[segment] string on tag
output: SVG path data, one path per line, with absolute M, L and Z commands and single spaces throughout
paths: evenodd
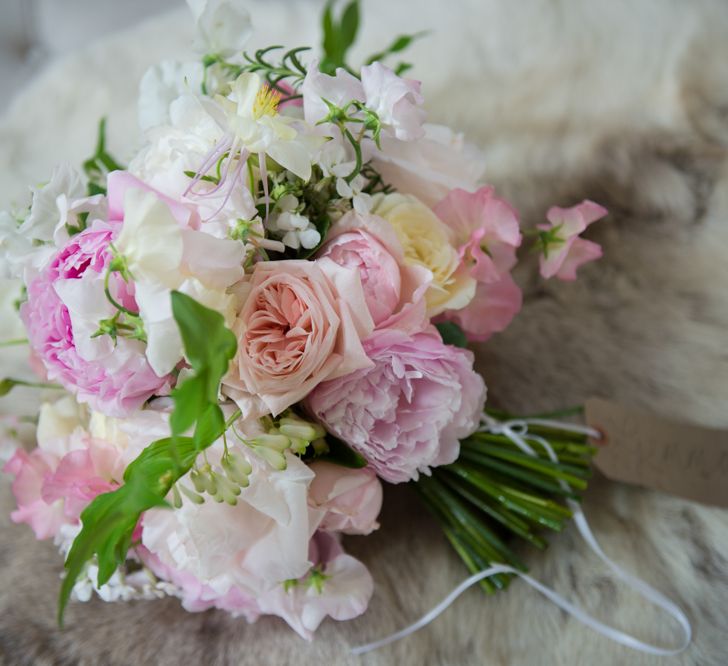
M 551 589 L 530 576 L 504 564 L 497 563 L 467 578 L 436 606 L 413 624 L 393 634 L 373 642 L 352 648 L 351 652 L 357 656 L 392 643 L 412 634 L 429 624 L 448 608 L 462 593 L 485 578 L 501 573 L 515 574 L 577 620 L 606 637 L 629 648 L 657 656 L 673 656 L 685 651 L 692 639 L 692 629 L 688 618 L 679 606 L 644 581 L 626 571 L 607 556 L 597 541 L 579 504 L 573 500 L 566 499 L 577 529 L 589 547 L 612 572 L 619 579 L 644 598 L 670 615 L 680 626 L 683 640 L 674 648 L 656 646 L 642 641 L 631 635 L 601 622 Z M 586 435 L 594 439 L 601 439 L 601 432 L 587 426 L 535 418 L 529 418 L 500 421 L 484 413 L 479 431 L 506 436 L 525 453 L 533 456 L 537 455 L 529 441 L 542 446 L 552 462 L 558 462 L 558 458 L 547 440 L 540 436 L 528 432 L 529 425 L 538 425 Z M 565 481 L 559 480 L 561 487 L 567 491 L 572 490 Z

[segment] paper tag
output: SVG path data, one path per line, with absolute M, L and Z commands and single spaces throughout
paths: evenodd
M 645 411 L 625 407 L 594 397 L 585 403 L 586 424 L 601 431 L 605 439 L 591 441 L 600 448 L 594 460 L 595 466 L 611 479 L 662 491 L 706 504 L 728 507 L 728 431 L 678 423 Z

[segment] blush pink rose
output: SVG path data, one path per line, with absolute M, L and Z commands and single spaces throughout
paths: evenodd
M 579 235 L 591 224 L 609 214 L 605 208 L 589 200 L 585 200 L 579 204 L 570 208 L 551 207 L 546 214 L 550 224 L 540 224 L 536 227 L 541 231 L 544 242 L 543 253 L 540 259 L 540 274 L 546 279 L 553 277 L 567 281 L 576 280 L 576 271 L 581 265 L 599 258 L 603 255 L 600 245 L 594 242 L 580 238 Z
M 482 378 L 473 370 L 473 356 L 471 352 L 444 344 L 434 328 L 411 337 L 398 330 L 377 331 L 365 342 L 365 348 L 374 365 L 318 386 L 307 399 L 308 406 L 332 434 L 346 442 L 364 456 L 380 477 L 393 483 L 416 480 L 420 472 L 429 473 L 429 467 L 452 463 L 458 456 L 460 439 L 471 434 L 477 427 L 485 401 L 486 391 Z
M 225 392 L 239 404 L 245 418 L 259 416 L 269 413 L 276 415 L 303 398 L 319 383 L 342 376 L 372 365 L 360 342 L 373 331 L 373 323 L 369 313 L 358 273 L 341 267 L 325 257 L 316 261 L 294 260 L 257 263 L 247 286 L 247 297 L 233 327 L 238 340 L 238 350 L 224 383 Z
M 146 361 L 143 342 L 121 338 L 115 346 L 109 338 L 90 338 L 98 326 L 99 319 L 109 316 L 112 310 L 103 293 L 104 272 L 112 258 L 109 247 L 119 229 L 119 224 L 96 220 L 90 227 L 71 238 L 39 276 L 28 285 L 28 300 L 21 306 L 20 315 L 26 327 L 32 351 L 45 368 L 48 379 L 60 383 L 81 401 L 89 404 L 94 409 L 110 415 L 123 416 L 138 408 L 153 394 L 168 391 L 171 378 L 157 376 Z M 133 289 L 116 274 L 112 274 L 109 286 L 117 301 L 132 311 L 136 310 Z M 84 309 L 90 313 L 82 327 Z
M 404 251 L 393 227 L 379 216 L 351 211 L 333 225 L 328 236 L 329 240 L 321 249 L 318 256 L 328 258 L 340 266 L 354 270 L 359 274 L 367 306 L 376 328 L 401 328 L 412 333 L 423 330 L 428 323 L 424 296 L 431 281 L 431 273 L 421 265 L 409 265 L 405 260 Z
M 434 208 L 437 215 L 453 232 L 461 260 L 477 283 L 475 296 L 464 309 L 447 311 L 441 319 L 455 321 L 464 331 L 470 341 L 484 341 L 494 333 L 504 330 L 520 310 L 522 303 L 522 293 L 509 273 L 517 262 L 516 251 L 522 241 L 517 212 L 504 200 L 496 197 L 492 187 L 483 187 L 473 193 L 462 189 L 453 189 Z
M 380 527 L 377 520 L 382 504 L 382 486 L 373 470 L 369 468 L 359 469 L 351 469 L 327 462 L 313 462 L 309 467 L 315 472 L 315 477 L 311 484 L 309 494 L 309 504 L 318 509 L 323 509 L 325 513 L 319 525 L 320 530 L 343 532 L 347 534 L 368 534 Z

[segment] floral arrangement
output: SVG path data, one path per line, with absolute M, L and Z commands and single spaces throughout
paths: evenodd
M 408 64 L 386 65 L 419 36 L 400 36 L 356 70 L 345 63 L 360 20 L 356 0 L 337 16 L 331 4 L 325 8 L 323 54 L 318 61 L 304 48 L 243 51 L 251 30 L 248 14 L 233 1 L 189 0 L 197 25 L 202 61 L 184 64 L 165 62 L 150 69 L 141 82 L 139 112 L 145 143 L 125 167 L 107 152 L 102 121 L 96 151 L 80 170 L 61 164 L 46 185 L 33 190 L 29 208 L 0 216 L 0 273 L 23 281 L 18 310 L 27 330 L 31 362 L 41 384 L 66 393 L 40 406 L 35 450 L 17 449 L 3 469 L 14 477 L 15 522 L 28 524 L 39 539 L 53 539 L 66 558 L 58 618 L 71 598 L 87 601 L 94 592 L 107 601 L 177 596 L 189 612 L 216 607 L 252 621 L 263 614 L 279 615 L 308 640 L 325 616 L 347 620 L 365 612 L 374 584 L 365 565 L 344 552 L 341 535 L 367 535 L 378 527 L 383 482 L 413 483 L 472 573 L 498 562 L 526 570 L 507 543 L 513 535 L 544 548 L 543 527 L 559 530 L 572 513 L 566 502 L 586 486 L 592 450 L 584 435 L 543 423 L 531 431 L 552 450 L 527 454 L 487 424 L 506 415 L 485 409 L 486 389 L 466 345 L 505 330 L 522 305 L 521 291 L 511 275 L 525 236 L 540 255 L 542 277 L 573 280 L 579 266 L 600 256 L 600 246 L 579 236 L 607 211 L 593 202 L 548 210 L 546 222 L 529 234 L 521 230 L 517 211 L 490 187 L 481 185 L 483 156 L 449 128 L 426 123 L 420 83 L 404 76 Z M 512 574 L 501 572 L 480 581 L 487 592 L 506 587 Z M 27 382 L 5 378 L 0 393 Z

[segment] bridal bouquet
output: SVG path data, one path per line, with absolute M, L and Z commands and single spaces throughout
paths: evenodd
M 571 513 L 566 502 L 586 485 L 592 451 L 584 435 L 536 423 L 530 442 L 547 441 L 550 449 L 526 452 L 491 424 L 505 415 L 485 410 L 486 389 L 466 345 L 504 330 L 521 307 L 522 294 L 511 274 L 525 236 L 540 255 L 542 276 L 572 280 L 579 265 L 600 256 L 600 247 L 579 235 L 607 211 L 592 202 L 548 210 L 547 221 L 528 234 L 521 231 L 516 210 L 487 186 L 479 186 L 484 164 L 478 152 L 448 127 L 426 124 L 420 83 L 404 76 L 407 64 L 386 65 L 418 36 L 401 36 L 357 69 L 345 62 L 358 27 L 358 5 L 352 1 L 338 17 L 329 3 L 325 11 L 323 53 L 319 60 L 306 48 L 243 51 L 251 29 L 247 12 L 225 0 L 190 0 L 204 58 L 192 64 L 164 62 L 148 71 L 141 82 L 139 112 L 145 143 L 124 166 L 107 152 L 102 121 L 96 151 L 80 170 L 61 164 L 46 184 L 33 190 L 29 208 L 0 216 L 0 272 L 23 282 L 19 308 L 39 385 L 66 392 L 40 406 L 35 450 L 17 449 L 3 469 L 14 477 L 15 521 L 29 524 L 39 539 L 53 539 L 65 557 L 59 618 L 69 599 L 88 600 L 94 592 L 107 601 L 176 596 L 190 612 L 216 607 L 252 621 L 263 614 L 279 615 L 307 639 L 326 616 L 343 621 L 365 612 L 374 585 L 365 565 L 343 551 L 342 535 L 366 535 L 377 529 L 383 482 L 414 484 L 473 573 L 495 562 L 526 569 L 507 545 L 512 533 L 542 548 L 541 527 L 560 529 Z M 488 592 L 507 586 L 511 574 L 501 572 L 480 582 Z M 27 382 L 5 378 L 0 393 Z

